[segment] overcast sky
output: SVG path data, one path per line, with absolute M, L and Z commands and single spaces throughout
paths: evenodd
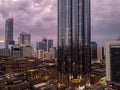
M 4 39 L 5 35 L 4 36 L 5 26 L 5 20 L 8 18 L 13 17 L 14 19 L 14 40 L 17 41 L 19 33 L 22 32 L 26 32 L 31 34 L 32 38 L 32 42 L 35 46 L 35 42 L 40 41 L 41 41 L 42 37 L 44 36 L 49 39 L 53 39 L 54 41 L 55 46 L 56 46 L 57 40 L 57 0 L 0 0 L 0 40 L 3 39 Z M 104 42 L 111 40 L 113 40 L 120 36 L 120 0 L 91 0 L 91 22 L 92 30 L 91 34 L 92 38 L 92 41 L 96 41 L 99 45 L 104 45 Z

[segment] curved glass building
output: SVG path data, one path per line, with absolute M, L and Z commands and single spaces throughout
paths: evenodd
M 85 75 L 90 73 L 91 65 L 91 56 L 90 45 L 91 39 L 90 22 L 90 0 L 58 0 L 58 70 L 62 73 L 68 74 L 69 81 L 71 79 L 77 79 L 81 77 L 84 77 Z

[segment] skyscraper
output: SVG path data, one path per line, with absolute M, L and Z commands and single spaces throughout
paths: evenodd
M 90 44 L 91 40 L 90 21 L 90 0 L 58 0 L 58 70 L 63 73 L 63 72 L 68 74 L 68 76 L 69 80 L 74 79 L 80 79 L 78 78 L 83 77 L 86 75 L 90 73 L 91 63 L 91 57 Z
M 47 51 L 47 38 L 43 37 L 42 42 L 44 43 L 45 51 Z
M 50 47 L 51 49 L 53 46 L 53 40 L 51 39 L 49 40 L 48 41 L 48 52 Z
M 112 83 L 112 89 L 108 89 L 111 90 L 120 90 L 120 41 L 109 41 L 111 42 L 107 42 L 106 45 L 106 77 L 108 78 L 106 78 L 108 82 Z
M 37 42 L 36 45 L 36 49 L 38 50 L 42 50 L 46 51 L 47 45 L 46 47 L 46 43 L 42 42 Z
M 6 20 L 5 29 L 5 48 L 8 48 L 9 43 L 13 42 L 13 18 L 9 18 Z
M 92 41 L 91 44 L 91 59 L 97 59 L 97 43 Z
M 21 33 L 20 34 L 20 35 L 18 39 L 19 44 L 22 45 L 26 46 L 31 45 L 31 35 L 27 33 L 23 32 Z

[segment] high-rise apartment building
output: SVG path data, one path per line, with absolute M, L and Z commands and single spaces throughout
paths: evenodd
M 63 73 L 63 72 L 69 75 L 68 76 L 69 80 L 76 79 L 78 79 L 85 76 L 86 75 L 90 73 L 91 69 L 91 53 L 90 49 L 91 39 L 90 22 L 90 0 L 58 0 L 58 66 L 58 70 Z
M 20 34 L 20 35 L 18 39 L 19 44 L 24 46 L 28 46 L 29 45 L 30 47 L 31 43 L 31 35 L 27 33 L 23 32 L 21 33 Z
M 109 41 L 111 42 L 107 42 L 106 45 L 106 73 L 107 81 L 113 84 L 110 84 L 113 86 L 108 88 L 112 88 L 108 90 L 120 90 L 120 41 Z
M 9 18 L 6 20 L 5 29 L 5 48 L 8 48 L 9 44 L 9 43 L 13 42 L 13 18 Z

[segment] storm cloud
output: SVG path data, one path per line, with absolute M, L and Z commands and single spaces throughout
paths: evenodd
M 26 32 L 31 34 L 32 38 L 32 43 L 34 43 L 40 41 L 42 38 L 44 36 L 49 39 L 53 39 L 56 47 L 57 41 L 57 0 L 0 0 L 0 39 L 4 39 L 5 35 L 4 36 L 5 26 L 5 20 L 8 18 L 13 17 L 14 19 L 14 38 L 16 42 L 20 33 L 21 32 Z M 104 45 L 105 42 L 109 40 L 113 40 L 117 38 L 120 34 L 120 9 L 119 4 L 120 6 L 120 0 L 91 0 L 91 31 L 92 41 L 96 41 L 99 45 Z

